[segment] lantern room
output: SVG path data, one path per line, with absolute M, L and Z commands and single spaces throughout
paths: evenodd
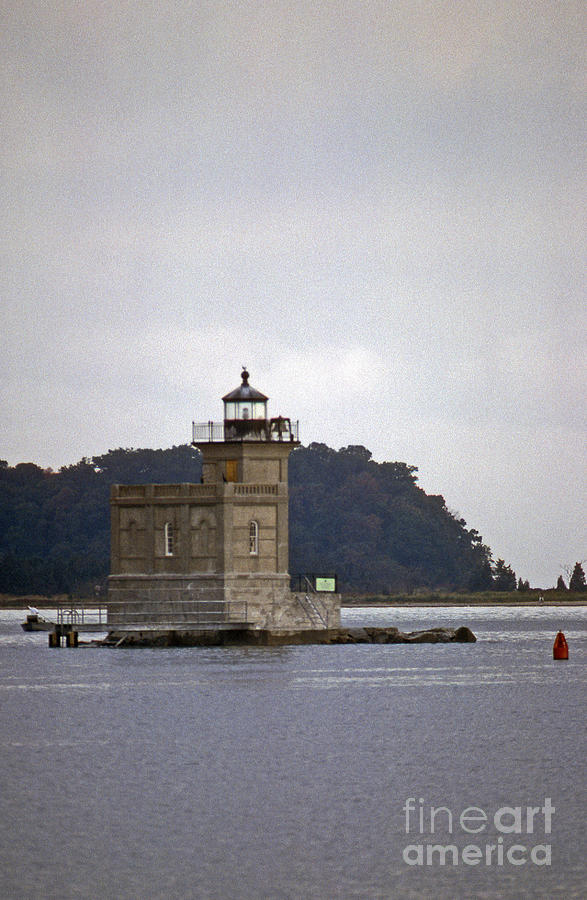
M 241 385 L 223 397 L 224 411 L 224 422 L 193 423 L 193 445 L 198 447 L 200 443 L 246 441 L 283 442 L 298 443 L 298 424 L 287 417 L 279 416 L 269 419 L 267 413 L 267 405 L 268 397 L 249 384 L 249 372 L 244 367 L 241 376 Z
M 242 382 L 240 386 L 223 397 L 225 422 L 244 421 L 252 419 L 266 421 L 267 417 L 267 405 L 268 397 L 248 384 L 249 374 L 244 367 L 241 376 Z
M 254 439 L 264 440 L 267 428 L 267 405 L 268 397 L 250 385 L 248 381 L 250 375 L 244 367 L 241 376 L 242 382 L 240 386 L 223 397 L 224 409 L 224 432 L 225 440 Z

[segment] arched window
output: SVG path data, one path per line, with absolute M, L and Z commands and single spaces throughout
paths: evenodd
M 169 557 L 174 555 L 174 531 L 173 524 L 169 522 L 165 522 L 164 533 L 165 556 Z
M 249 528 L 249 551 L 250 555 L 258 556 L 259 548 L 259 527 L 257 521 L 251 520 Z

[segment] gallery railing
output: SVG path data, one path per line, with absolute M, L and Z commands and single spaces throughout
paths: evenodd
M 221 422 L 210 421 L 202 423 L 192 422 L 192 444 L 237 441 L 299 442 L 299 422 L 282 417 L 277 417 L 269 420 L 253 419 L 225 420 Z

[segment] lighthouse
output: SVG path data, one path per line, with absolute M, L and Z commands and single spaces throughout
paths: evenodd
M 214 629 L 261 629 L 271 631 L 338 627 L 340 620 L 340 598 L 336 593 L 311 596 L 310 583 L 306 592 L 292 593 L 288 568 L 288 458 L 299 445 L 299 423 L 284 415 L 268 416 L 268 397 L 250 384 L 246 366 L 241 373 L 241 384 L 223 397 L 223 421 L 192 422 L 192 445 L 202 453 L 202 478 L 200 484 L 114 485 L 111 492 L 111 531 L 112 557 L 109 584 L 109 624 L 123 628 L 189 632 Z

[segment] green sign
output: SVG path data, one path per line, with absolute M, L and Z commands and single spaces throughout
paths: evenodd
M 316 591 L 331 592 L 336 592 L 336 579 L 332 577 L 316 577 L 315 582 L 315 587 Z

